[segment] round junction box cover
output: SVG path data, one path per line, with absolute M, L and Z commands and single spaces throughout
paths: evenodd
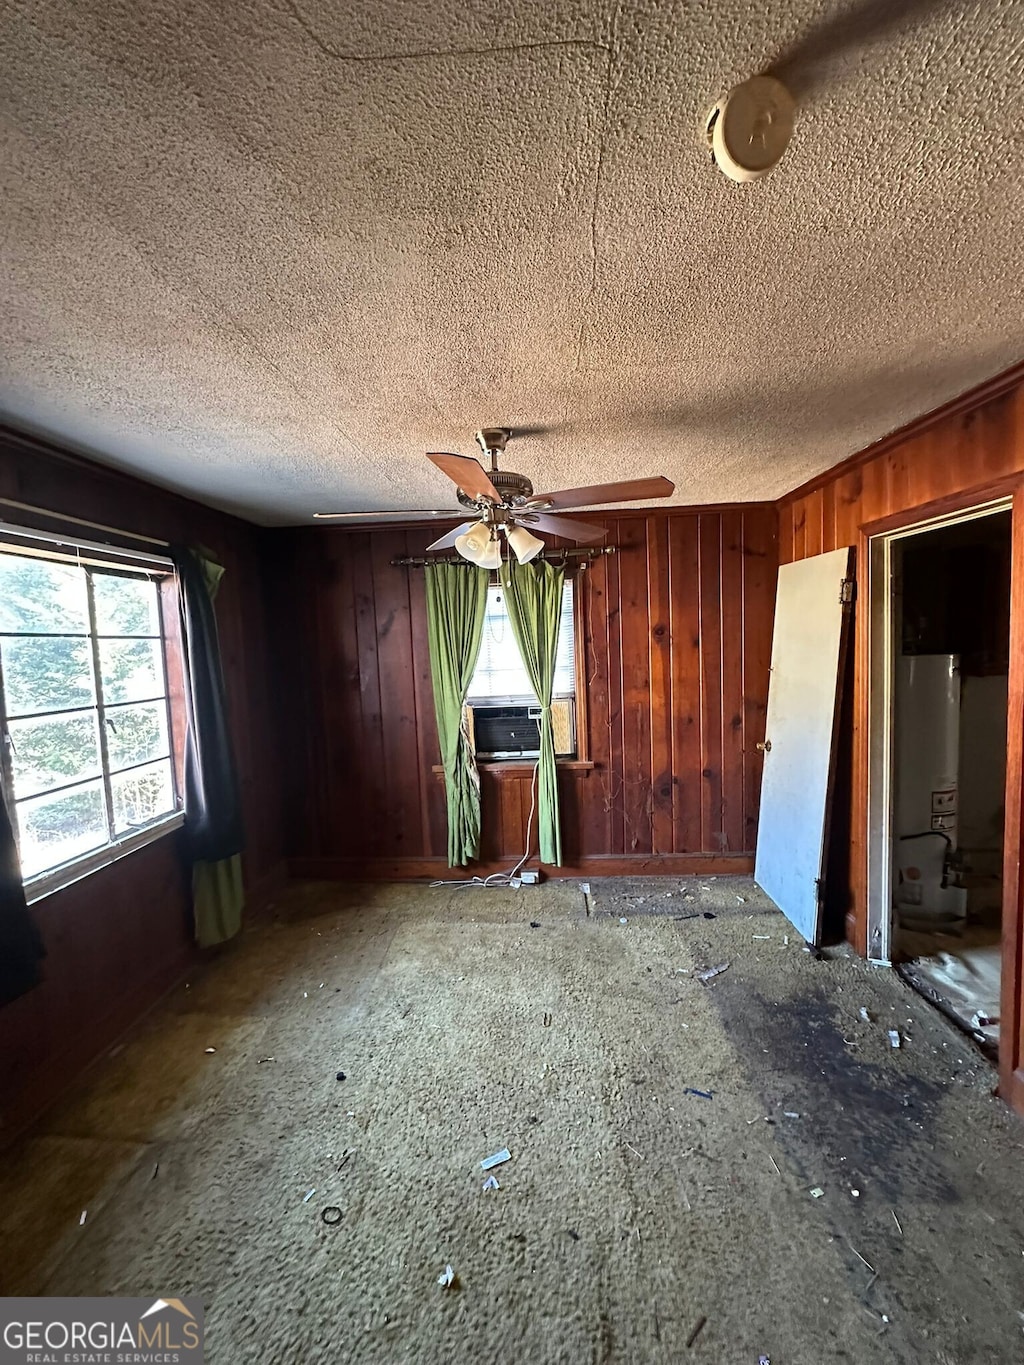
M 786 87 L 774 77 L 761 75 L 752 78 L 737 86 L 718 102 L 709 119 L 708 130 L 715 161 L 725 174 L 736 181 L 755 180 L 767 174 L 780 160 L 792 136 L 795 114 L 795 101 Z

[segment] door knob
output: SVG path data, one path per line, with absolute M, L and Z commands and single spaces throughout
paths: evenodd
M 762 742 L 757 742 L 755 746 L 757 750 L 767 753 L 771 751 L 772 745 L 770 740 L 766 740 Z

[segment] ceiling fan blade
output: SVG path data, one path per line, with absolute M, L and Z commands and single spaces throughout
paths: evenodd
M 471 498 L 486 498 L 500 504 L 501 498 L 482 467 L 475 459 L 450 453 L 428 453 L 427 458 L 456 483 L 459 488 Z
M 453 547 L 457 538 L 477 524 L 474 520 L 462 524 L 447 533 L 431 544 L 426 547 L 426 552 L 447 549 Z
M 652 478 L 595 485 L 534 495 L 530 503 L 544 503 L 553 510 L 632 500 L 643 500 L 667 497 L 674 492 L 675 486 L 670 480 L 662 476 Z
M 516 520 L 531 528 L 581 543 L 593 543 L 604 539 L 608 533 L 606 528 L 564 517 L 540 512 L 528 512 L 516 515 Z
M 333 513 L 325 512 L 313 512 L 314 519 L 329 520 L 365 520 L 371 518 L 398 518 L 406 520 L 419 519 L 450 519 L 458 513 L 450 509 L 391 509 L 389 510 L 353 511 Z

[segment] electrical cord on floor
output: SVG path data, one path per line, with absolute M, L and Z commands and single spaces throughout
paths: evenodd
M 476 876 L 466 879 L 449 879 L 435 880 L 429 884 L 432 888 L 448 886 L 459 887 L 470 887 L 511 886 L 513 881 L 532 853 L 531 834 L 536 804 L 536 792 L 540 761 L 539 757 L 534 767 L 531 785 L 531 804 L 527 827 L 527 848 L 522 857 L 511 871 L 491 874 L 485 878 Z

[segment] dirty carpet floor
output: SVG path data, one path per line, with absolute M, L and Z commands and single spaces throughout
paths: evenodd
M 1024 1358 L 1024 1126 L 992 1094 L 995 1074 L 968 1042 L 888 970 L 873 969 L 842 951 L 820 962 L 747 878 L 686 879 L 551 883 L 524 891 L 298 885 L 223 955 L 203 966 L 6 1156 L 0 1181 L 0 1273 L 6 1294 L 201 1296 L 205 1306 L 209 1362 L 674 1362 L 887 1365 L 996 1365 Z M 498 1170 L 499 1190 L 483 1193 L 480 1159 L 507 1144 L 513 1159 Z M 704 985 L 696 972 L 727 962 L 729 968 Z M 436 1281 L 448 1262 L 459 1279 L 451 1290 Z M 343 1210 L 337 1227 L 321 1221 L 326 1205 Z

